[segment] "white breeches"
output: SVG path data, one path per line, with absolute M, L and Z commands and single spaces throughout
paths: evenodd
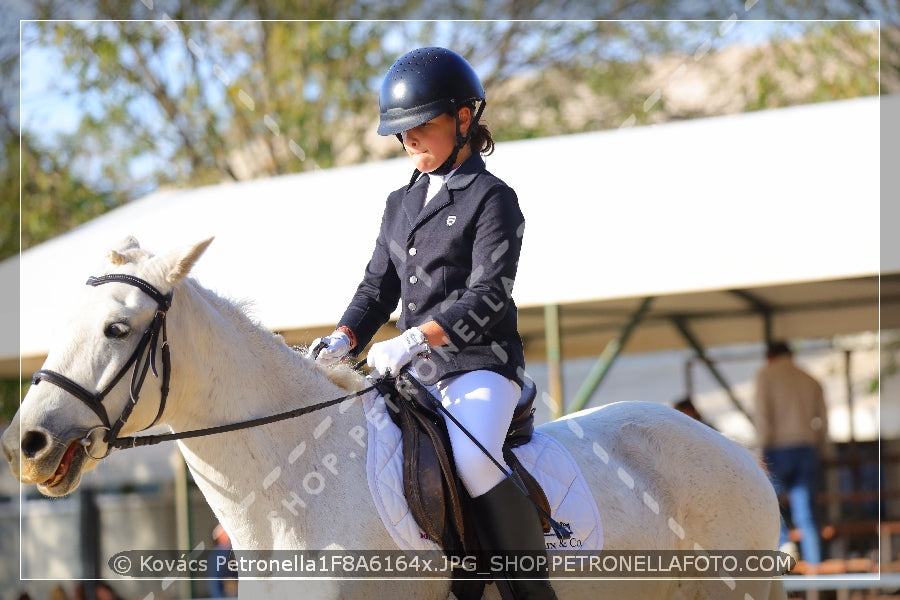
M 505 474 L 470 439 L 464 432 L 445 415 L 441 413 L 446 423 L 458 473 L 470 496 L 477 497 L 488 491 L 503 480 L 510 471 L 502 455 L 502 448 L 520 393 L 520 388 L 516 383 L 492 371 L 478 370 L 440 381 L 435 385 L 427 387 L 440 402 L 491 454 L 505 468 Z

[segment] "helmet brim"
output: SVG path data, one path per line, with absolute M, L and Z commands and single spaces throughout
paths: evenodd
M 396 135 L 422 125 L 444 113 L 451 112 L 455 105 L 452 101 L 443 99 L 421 106 L 410 109 L 396 108 L 389 109 L 380 113 L 380 119 L 377 133 L 383 136 Z

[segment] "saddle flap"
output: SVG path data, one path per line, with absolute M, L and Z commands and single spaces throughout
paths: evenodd
M 429 538 L 442 545 L 446 536 L 444 528 L 447 521 L 442 460 L 428 434 L 424 431 L 411 411 L 404 409 L 401 413 L 401 438 L 404 451 L 403 472 L 404 492 L 413 515 Z
M 452 450 L 444 421 L 433 407 L 434 398 L 422 384 L 409 375 L 398 377 L 396 389 L 400 396 L 394 395 L 399 412 L 398 424 L 400 428 L 403 447 L 403 469 L 404 491 L 412 514 L 427 535 L 449 552 L 457 550 L 473 551 L 474 536 L 466 525 L 464 503 L 468 497 L 456 473 Z

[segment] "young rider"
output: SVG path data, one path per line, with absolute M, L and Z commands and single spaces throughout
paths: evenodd
M 524 381 L 524 353 L 517 327 L 517 308 L 511 296 L 525 224 L 514 190 L 486 170 L 481 154 L 492 154 L 495 145 L 490 131 L 480 120 L 486 98 L 481 82 L 467 61 L 449 49 L 418 48 L 400 57 L 388 71 L 381 86 L 379 135 L 396 135 L 416 166 L 410 183 L 389 194 L 375 248 L 355 294 L 332 335 L 314 341 L 311 347 L 319 364 L 329 364 L 362 350 L 401 302 L 400 336 L 372 345 L 366 360 L 374 371 L 397 374 L 405 365 L 503 466 L 502 446 Z M 452 422 L 447 424 L 457 471 L 475 505 L 478 536 L 485 551 L 545 552 L 543 533 L 534 505 L 505 474 Z M 515 598 L 556 598 L 544 571 L 538 579 L 509 580 Z

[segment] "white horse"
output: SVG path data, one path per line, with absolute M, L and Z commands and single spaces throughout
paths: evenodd
M 775 494 L 763 470 L 746 450 L 706 427 L 660 404 L 622 401 L 537 428 L 561 442 L 575 458 L 596 500 L 603 523 L 604 550 L 776 550 L 780 518 Z M 177 441 L 196 482 L 237 549 L 398 549 L 381 521 L 368 488 L 360 435 L 366 419 L 358 399 L 288 421 L 221 434 Z M 156 418 L 176 432 L 251 419 L 342 396 L 365 386 L 365 379 L 350 370 L 322 370 L 248 317 L 240 306 L 213 293 L 186 276 L 211 240 L 162 255 L 150 255 L 131 237 L 109 253 L 105 272 L 142 278 L 163 294 L 172 293 L 167 328 L 171 359 L 171 391 L 161 416 L 157 414 L 162 398 L 158 380 L 149 376 L 120 434 L 129 435 L 148 427 Z M 112 421 L 127 408 L 131 372 L 113 383 L 161 306 L 145 289 L 115 282 L 86 288 L 64 338 L 51 351 L 44 366 L 91 391 L 112 386 L 102 405 Z M 77 487 L 84 472 L 96 466 L 106 450 L 102 429 L 91 434 L 90 448 L 80 441 L 99 424 L 99 414 L 53 380 L 31 387 L 1 443 L 15 476 L 49 496 L 63 496 Z M 702 598 L 756 600 L 786 597 L 779 579 L 553 579 L 559 599 L 600 598 Z M 277 584 L 287 597 L 354 598 L 448 598 L 449 582 L 443 579 L 383 580 L 241 581 L 240 592 L 271 595 L 279 590 L 257 588 Z M 497 598 L 496 586 L 488 586 L 485 597 Z

